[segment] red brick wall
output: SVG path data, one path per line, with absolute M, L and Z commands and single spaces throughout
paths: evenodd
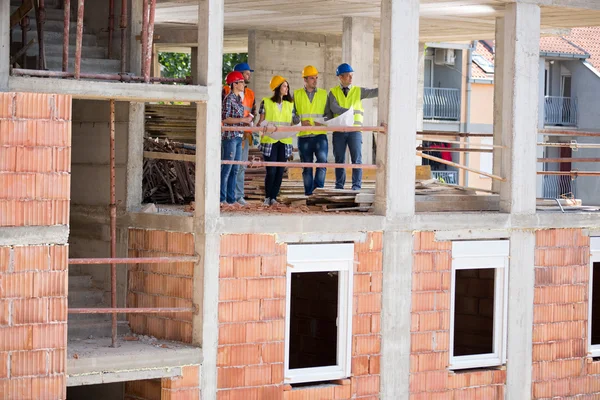
M 129 270 L 128 293 L 128 307 L 192 307 L 193 273 L 194 263 L 140 264 L 132 265 Z M 157 230 L 130 229 L 128 245 L 129 249 L 129 257 L 165 257 L 177 255 L 189 256 L 194 254 L 194 236 L 190 233 L 173 232 Z M 187 313 L 153 314 L 130 314 L 128 317 L 132 331 L 136 333 L 150 335 L 158 338 L 179 341 L 187 343 L 192 343 L 192 312 Z
M 276 244 L 274 235 L 223 235 L 221 241 L 220 276 L 218 372 L 218 400 L 272 399 L 283 400 L 311 399 L 315 400 L 348 399 L 377 399 L 379 393 L 380 325 L 382 273 L 382 233 L 370 233 L 365 243 L 355 243 L 355 257 L 358 262 L 355 268 L 353 313 L 352 378 L 328 386 L 294 389 L 284 384 L 283 379 L 287 245 Z
M 64 95 L 53 95 L 26 93 L 0 93 L 0 226 L 30 226 L 67 225 L 69 219 L 71 135 L 71 97 Z
M 592 358 L 587 358 L 587 337 L 589 265 L 590 242 L 588 236 L 583 236 L 580 229 L 562 229 L 536 231 L 534 320 L 533 335 L 533 398 L 565 397 L 580 394 L 593 394 L 595 399 L 600 397 L 600 362 L 592 362 Z
M 463 400 L 474 399 L 503 399 L 507 371 L 492 369 L 470 372 L 461 372 L 455 373 L 448 370 L 449 358 L 451 260 L 451 242 L 434 242 L 434 232 L 415 232 L 412 295 L 412 306 L 410 380 L 411 400 L 430 400 L 455 398 Z
M 167 378 L 148 380 L 130 381 L 125 383 L 125 393 L 124 400 L 198 400 L 200 397 L 199 365 L 191 365 L 182 368 L 182 376 L 173 378 Z
M 65 373 L 67 334 L 67 268 L 68 246 L 39 245 L 35 246 L 0 246 L 0 394 L 3 399 L 64 399 L 66 395 L 66 377 Z M 22 93 L 0 93 L 0 227 L 68 225 L 70 184 L 70 139 L 71 96 Z

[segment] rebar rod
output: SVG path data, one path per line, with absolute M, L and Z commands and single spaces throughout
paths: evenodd
M 45 71 L 26 69 L 18 69 L 16 68 L 12 70 L 12 76 L 28 76 L 54 78 L 71 78 L 75 76 L 75 74 L 71 72 L 57 71 Z M 127 74 L 104 74 L 84 73 L 80 73 L 80 79 L 110 80 L 126 82 L 143 82 L 144 77 Z M 180 83 L 191 83 L 192 81 L 189 77 L 183 78 L 151 77 L 149 82 Z
M 120 20 L 121 40 L 121 52 L 120 56 L 121 60 L 120 61 L 121 72 L 123 75 L 126 71 L 127 46 L 126 34 L 128 13 L 128 9 L 127 0 L 121 0 L 121 16 Z
M 112 259 L 116 258 L 116 225 L 117 213 L 115 179 L 115 99 L 109 100 L 110 110 L 110 125 L 109 130 L 110 138 L 109 153 L 110 175 L 110 256 Z M 111 308 L 117 308 L 117 282 L 116 284 L 117 275 L 116 262 L 111 263 Z M 112 314 L 112 347 L 116 347 L 117 327 L 117 314 Z
M 575 177 L 579 176 L 586 177 L 584 176 L 591 177 L 600 176 L 600 171 L 539 171 L 538 170 L 537 175 L 564 175 L 575 176 Z
M 109 0 L 109 7 L 108 28 L 108 49 L 107 58 L 111 60 L 112 52 L 113 41 L 114 23 L 114 0 Z
M 77 18 L 76 35 L 75 63 L 74 68 L 74 79 L 80 79 L 81 69 L 82 41 L 83 43 L 83 28 L 84 6 L 84 0 L 78 0 Z
M 27 41 L 27 32 L 29 29 L 29 17 L 25 15 L 21 20 L 20 22 L 21 34 L 21 49 L 24 49 L 26 45 Z M 21 64 L 24 68 L 26 68 L 27 60 L 26 52 L 23 53 L 23 58 Z M 26 0 L 22 0 L 22 4 L 24 4 Z
M 142 5 L 142 21 L 141 44 L 141 75 L 145 77 L 145 57 L 147 46 L 148 17 L 148 0 L 143 0 Z
M 70 21 L 70 0 L 64 0 L 64 11 L 63 18 L 64 22 L 63 33 L 63 43 L 62 66 L 62 72 L 68 72 L 69 48 L 69 43 Z
M 46 68 L 45 56 L 44 33 L 44 27 L 46 16 L 45 5 L 44 0 L 38 0 L 38 5 L 36 9 L 36 22 L 37 26 L 38 46 L 39 50 L 38 59 L 38 69 L 43 70 Z
M 154 25 L 156 4 L 156 0 L 150 0 L 148 20 L 147 28 L 146 51 L 144 54 L 144 71 L 143 76 L 146 83 L 150 82 L 150 74 L 151 64 L 153 53 L 153 47 Z

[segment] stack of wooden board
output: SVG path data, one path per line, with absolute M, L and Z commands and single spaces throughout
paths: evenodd
M 195 104 L 189 105 L 174 105 L 146 104 L 145 113 L 145 129 L 147 137 L 160 138 L 164 139 L 167 138 L 172 141 L 177 141 L 187 143 L 195 143 L 196 137 L 196 108 Z

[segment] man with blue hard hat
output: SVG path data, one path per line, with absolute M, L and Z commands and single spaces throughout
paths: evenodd
M 336 70 L 336 75 L 339 78 L 340 84 L 332 88 L 329 93 L 325 111 L 326 119 L 330 119 L 338 116 L 342 114 L 352 107 L 354 114 L 354 126 L 362 126 L 364 118 L 364 108 L 361 100 L 366 99 L 378 97 L 378 88 L 369 89 L 351 85 L 354 71 L 350 65 L 346 63 L 341 63 Z M 349 150 L 352 164 L 362 164 L 362 134 L 360 131 L 348 132 L 334 132 L 332 140 L 334 157 L 336 163 L 345 163 L 346 146 Z M 362 183 L 362 169 L 352 169 L 352 190 L 360 190 Z M 336 181 L 335 185 L 336 189 L 343 189 L 346 178 L 345 168 L 335 168 Z
M 255 94 L 248 86 L 251 78 L 251 73 L 255 71 L 250 68 L 249 64 L 244 62 L 245 63 L 239 63 L 234 66 L 234 71 L 239 72 L 243 75 L 245 83 L 245 90 L 240 94 L 244 108 L 244 117 L 252 116 L 253 121 L 256 115 Z M 246 165 L 241 165 L 237 172 L 236 193 L 236 202 L 242 205 L 246 205 L 246 202 L 244 198 L 244 182 Z M 241 161 L 248 161 L 249 151 L 250 146 L 253 144 L 253 135 L 251 131 L 246 131 L 243 136 Z M 229 92 L 229 86 L 227 85 L 223 87 L 222 98 L 225 98 Z

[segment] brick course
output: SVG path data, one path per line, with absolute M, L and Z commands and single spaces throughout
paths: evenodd
M 192 307 L 193 269 L 193 263 L 135 264 L 129 267 L 128 297 L 127 297 L 128 307 Z M 174 232 L 158 230 L 129 229 L 129 257 L 153 257 L 186 256 L 194 255 L 194 235 L 190 233 Z M 128 318 L 132 331 L 136 333 L 151 335 L 161 339 L 173 340 L 188 343 L 192 342 L 192 312 L 183 313 L 145 314 L 129 314 Z
M 317 399 L 379 399 L 380 325 L 382 272 L 382 233 L 369 233 L 365 243 L 355 243 L 355 258 L 356 262 L 354 278 L 352 360 L 352 378 L 326 385 L 304 387 L 292 389 L 290 385 L 284 385 L 283 376 L 285 317 L 285 295 L 287 260 L 287 245 L 277 244 L 273 235 L 224 235 L 221 240 L 220 269 L 218 373 L 218 400 L 272 399 L 276 400 Z
M 600 398 L 600 364 L 587 357 L 589 265 L 589 237 L 583 235 L 580 229 L 554 229 L 536 231 L 534 320 L 533 333 L 533 367 L 532 371 L 533 387 L 532 399 L 586 395 Z
M 198 400 L 200 397 L 200 365 L 190 365 L 182 367 L 182 375 L 177 377 L 147 380 L 129 381 L 125 383 L 125 393 L 124 400 Z

